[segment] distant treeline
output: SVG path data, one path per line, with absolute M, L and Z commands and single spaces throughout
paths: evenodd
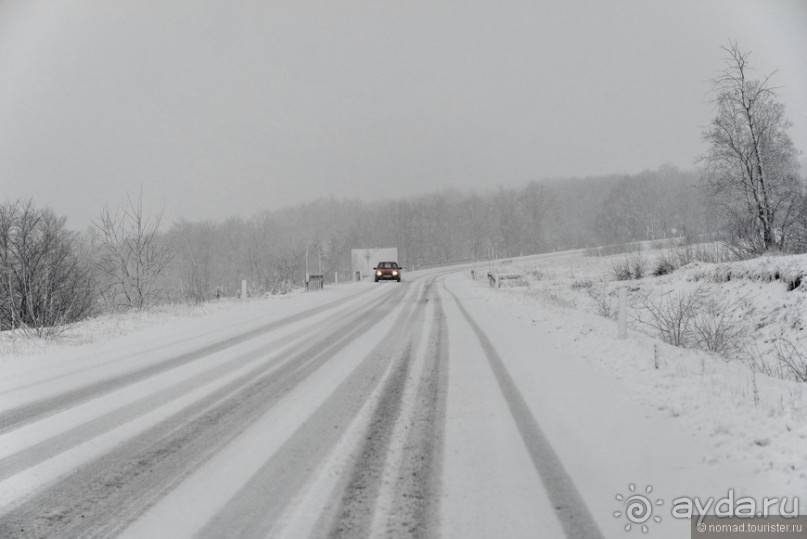
M 419 196 L 369 202 L 354 200 L 322 199 L 290 208 L 222 222 L 176 222 L 165 229 L 154 216 L 149 217 L 137 200 L 115 211 L 100 210 L 94 226 L 81 235 L 64 230 L 64 222 L 47 209 L 37 209 L 32 201 L 6 202 L 0 209 L 0 328 L 69 322 L 93 312 L 117 309 L 145 308 L 161 302 L 198 301 L 239 294 L 241 279 L 247 280 L 250 294 L 282 293 L 302 284 L 307 253 L 310 271 L 322 271 L 330 282 L 338 272 L 342 280 L 349 277 L 351 248 L 397 247 L 401 264 L 408 268 L 460 259 L 515 256 L 551 251 L 684 236 L 693 239 L 718 237 L 722 231 L 696 173 L 666 166 L 657 170 L 630 175 L 536 181 L 519 188 L 499 188 L 482 194 L 447 190 Z
M 521 188 L 501 188 L 485 193 L 465 193 L 451 189 L 425 195 L 374 202 L 323 198 L 306 204 L 245 219 L 233 219 L 220 223 L 176 223 L 166 235 L 175 248 L 170 271 L 174 293 L 180 292 L 197 300 L 221 294 L 236 294 L 241 278 L 247 279 L 254 292 L 279 291 L 291 283 L 299 284 L 304 274 L 306 247 L 312 272 L 321 269 L 330 281 L 338 271 L 346 278 L 349 273 L 351 248 L 397 247 L 401 264 L 407 267 L 492 255 L 500 257 L 685 235 L 695 236 L 714 233 L 716 224 L 711 221 L 696 174 L 668 167 L 635 175 L 532 182 Z

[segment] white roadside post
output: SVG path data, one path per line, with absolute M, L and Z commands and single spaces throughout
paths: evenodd
M 618 323 L 618 339 L 625 339 L 627 336 L 627 290 L 625 287 L 621 287 L 619 291 L 619 300 Z
M 241 299 L 244 300 L 247 298 L 247 282 L 246 280 L 242 280 L 241 285 Z
M 338 276 L 338 272 L 339 271 L 335 272 L 335 285 L 337 285 L 338 287 L 339 281 Z

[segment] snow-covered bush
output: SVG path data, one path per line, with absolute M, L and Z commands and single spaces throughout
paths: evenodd
M 791 375 L 797 382 L 807 382 L 807 352 L 800 350 L 797 346 L 787 339 L 783 338 L 779 338 L 774 343 L 774 353 L 781 367 L 783 372 Z
M 628 254 L 624 257 L 613 262 L 612 267 L 613 274 L 616 280 L 623 280 L 640 279 L 644 277 L 646 273 L 647 264 L 647 260 L 639 251 Z
M 695 343 L 694 335 L 695 319 L 704 304 L 706 296 L 705 291 L 700 287 L 691 291 L 678 290 L 669 292 L 657 298 L 646 292 L 639 294 L 636 304 L 636 321 L 653 329 L 665 342 L 677 346 L 686 346 Z
M 740 322 L 732 317 L 734 305 L 711 297 L 701 308 L 692 321 L 693 329 L 694 343 L 698 348 L 724 355 L 741 349 L 744 339 L 744 330 Z
M 733 259 L 730 251 L 718 242 L 706 244 L 695 244 L 683 242 L 678 242 L 673 247 L 661 251 L 656 258 L 655 266 L 651 273 L 655 276 L 660 276 L 669 274 L 678 269 L 694 262 L 716 263 L 729 261 Z
M 294 283 L 288 279 L 281 279 L 283 280 L 276 281 L 273 285 L 271 292 L 272 295 L 280 295 L 287 294 L 292 292 L 294 287 Z
M 785 379 L 786 377 L 781 362 L 772 360 L 769 353 L 760 349 L 759 342 L 755 339 L 749 342 L 745 343 L 738 357 L 746 363 L 754 373 L 758 372 L 764 375 L 772 378 Z
M 543 271 L 540 269 L 535 268 L 531 268 L 526 271 L 526 275 L 530 278 L 534 280 L 540 280 L 544 279 L 545 275 Z
M 652 272 L 652 276 L 661 276 L 669 274 L 678 269 L 677 261 L 673 259 L 669 252 L 663 252 L 658 257 L 654 268 Z
M 748 280 L 766 282 L 778 281 L 784 283 L 790 291 L 807 289 L 807 254 L 798 256 L 774 257 L 758 258 L 740 262 L 717 264 L 697 269 L 690 274 L 688 278 L 693 281 L 704 281 L 718 283 L 740 280 Z
M 600 316 L 611 319 L 616 319 L 618 309 L 616 300 L 613 295 L 609 293 L 605 287 L 603 286 L 597 288 L 591 287 L 586 290 L 594 302 L 594 313 Z

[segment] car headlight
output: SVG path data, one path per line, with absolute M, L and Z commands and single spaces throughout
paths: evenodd
M 393 276 L 397 276 L 398 274 L 398 272 L 394 270 L 393 269 L 392 274 Z
M 379 276 L 383 275 L 382 274 L 382 272 L 381 271 L 377 271 L 376 275 Z

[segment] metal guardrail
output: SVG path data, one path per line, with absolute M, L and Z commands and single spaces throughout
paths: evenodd
M 305 291 L 314 291 L 323 289 L 324 285 L 324 274 L 308 274 L 306 278 L 305 287 Z
M 486 262 L 490 260 L 490 257 L 479 257 L 475 258 L 458 259 L 454 260 L 421 264 L 412 264 L 411 271 L 432 269 L 460 265 L 464 265 L 482 262 Z
M 499 288 L 504 284 L 511 285 L 516 285 L 523 284 L 523 276 L 519 274 L 503 273 L 505 274 L 498 274 L 494 272 L 488 272 L 487 276 L 488 276 L 490 287 Z
M 454 266 L 466 266 L 478 263 L 513 264 L 527 262 L 536 259 L 574 255 L 585 253 L 583 248 L 560 251 L 551 251 L 507 257 L 508 258 L 482 256 L 474 258 L 459 259 L 447 261 L 431 263 L 412 264 L 407 267 L 408 271 L 424 270 Z

